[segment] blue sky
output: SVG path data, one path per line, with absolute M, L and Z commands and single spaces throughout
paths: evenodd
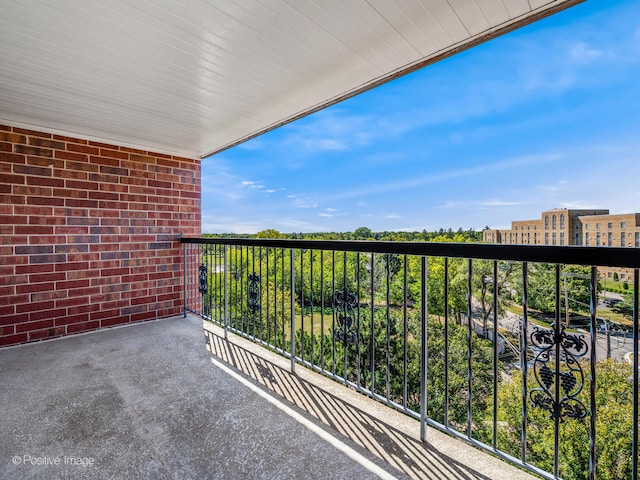
M 483 229 L 509 227 L 511 220 L 540 218 L 540 211 L 553 208 L 608 208 L 613 213 L 640 212 L 640 2 L 636 0 L 591 0 L 387 84 L 202 161 L 202 233 L 252 233 L 269 228 L 285 232 L 352 231 L 364 225 L 374 231 L 391 230 Z

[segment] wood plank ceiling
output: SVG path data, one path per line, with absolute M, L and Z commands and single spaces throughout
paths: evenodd
M 580 0 L 103 0 L 0 0 L 0 123 L 65 134 L 195 158 L 217 152 L 283 124 L 576 3 Z

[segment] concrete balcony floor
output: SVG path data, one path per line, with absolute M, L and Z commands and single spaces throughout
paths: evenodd
M 221 330 L 194 317 L 165 319 L 0 350 L 0 433 L 0 478 L 13 479 L 303 479 L 363 479 L 380 478 L 461 479 L 530 479 L 534 477 L 457 440 L 429 428 L 427 444 L 419 441 L 418 422 L 297 365 L 295 374 L 289 373 L 289 361 L 232 334 L 226 341 Z

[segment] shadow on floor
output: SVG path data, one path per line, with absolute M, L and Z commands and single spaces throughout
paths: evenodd
M 234 336 L 233 340 L 226 340 L 220 334 L 204 329 L 205 340 L 211 353 L 221 361 L 234 368 L 260 385 L 263 389 L 289 402 L 323 424 L 333 429 L 395 468 L 412 478 L 423 479 L 489 480 L 496 477 L 488 477 L 477 472 L 472 468 L 450 458 L 428 444 L 420 441 L 377 418 L 363 409 L 359 408 L 317 385 L 308 381 L 267 359 L 271 352 L 264 350 L 264 356 L 257 354 L 240 345 L 248 341 Z

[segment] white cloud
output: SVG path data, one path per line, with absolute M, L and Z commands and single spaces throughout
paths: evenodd
M 569 55 L 575 59 L 579 61 L 592 61 L 604 55 L 604 51 L 594 48 L 590 47 L 587 43 L 583 42 L 579 42 L 570 47 L 569 51 Z

